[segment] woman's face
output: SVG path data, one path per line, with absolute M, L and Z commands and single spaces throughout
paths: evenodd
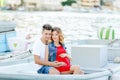
M 52 38 L 54 42 L 59 42 L 59 33 L 58 35 L 57 31 L 53 31 L 52 34 Z

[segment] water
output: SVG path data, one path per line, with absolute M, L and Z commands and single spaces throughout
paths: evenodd
M 97 36 L 97 32 L 100 27 L 106 27 L 113 26 L 111 27 L 115 29 L 115 38 L 120 38 L 120 33 L 119 29 L 120 21 L 120 15 L 118 14 L 114 14 L 100 13 L 88 13 L 64 12 L 1 12 L 0 16 L 0 20 L 7 21 L 15 21 L 13 22 L 17 23 L 16 31 L 22 35 L 23 36 L 25 35 L 20 33 L 23 32 L 24 32 L 36 34 L 40 34 L 41 29 L 42 25 L 46 24 L 47 23 L 51 24 L 52 26 L 56 26 L 61 27 L 65 36 L 65 40 L 66 42 L 68 41 L 82 39 L 94 38 L 98 38 Z

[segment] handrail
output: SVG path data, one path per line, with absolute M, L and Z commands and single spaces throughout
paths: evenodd
M 118 68 L 109 69 L 107 70 L 111 71 L 112 75 L 113 74 L 117 72 L 120 71 L 120 67 L 116 67 Z
M 4 31 L 0 31 L 0 33 L 8 32 L 13 31 L 15 31 L 15 29 L 11 29 L 11 30 Z
M 120 40 L 120 39 L 117 39 L 113 40 L 106 45 L 111 46 L 116 42 Z

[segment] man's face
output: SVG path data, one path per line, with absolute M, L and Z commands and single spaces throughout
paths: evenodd
M 51 30 L 44 30 L 42 33 L 42 38 L 43 36 L 44 40 L 50 40 L 51 38 Z

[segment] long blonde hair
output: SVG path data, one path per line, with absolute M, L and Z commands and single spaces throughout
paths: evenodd
M 62 45 L 64 42 L 64 37 L 62 31 L 59 27 L 53 27 L 52 32 L 55 31 L 59 34 L 59 41 Z

